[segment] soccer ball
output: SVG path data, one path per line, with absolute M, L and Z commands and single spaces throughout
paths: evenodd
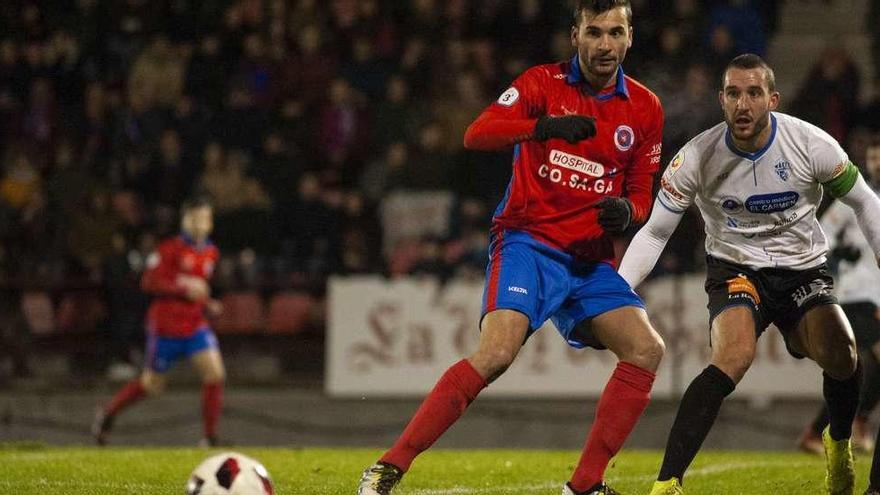
M 186 486 L 186 495 L 274 495 L 273 485 L 265 467 L 257 461 L 244 455 L 234 452 L 227 452 L 209 458 L 196 467 L 190 476 Z

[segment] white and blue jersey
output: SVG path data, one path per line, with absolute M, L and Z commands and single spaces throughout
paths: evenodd
M 816 218 L 816 211 L 823 194 L 823 183 L 827 189 L 832 180 L 840 176 L 849 163 L 846 153 L 832 137 L 817 127 L 791 116 L 775 112 L 770 115 L 771 137 L 763 148 L 753 153 L 744 152 L 734 146 L 726 123 L 721 123 L 695 137 L 681 149 L 664 172 L 657 202 L 672 212 L 682 212 L 694 203 L 698 206 L 705 224 L 707 254 L 714 257 L 756 269 L 772 267 L 802 270 L 816 267 L 825 262 L 827 242 Z

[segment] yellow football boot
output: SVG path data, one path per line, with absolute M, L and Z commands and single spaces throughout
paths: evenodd
M 673 478 L 663 481 L 655 481 L 653 486 L 649 495 L 683 495 L 683 488 L 678 478 L 673 477 Z
M 849 438 L 837 441 L 833 440 L 830 435 L 830 426 L 824 429 L 822 437 L 826 458 L 826 472 L 825 483 L 828 495 L 854 495 L 855 476 L 851 442 Z

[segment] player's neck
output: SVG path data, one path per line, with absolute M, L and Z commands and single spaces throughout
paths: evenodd
M 618 70 L 613 71 L 611 75 L 607 77 L 594 74 L 587 69 L 582 61 L 578 57 L 578 62 L 585 82 L 594 93 L 598 93 L 610 87 L 615 86 L 617 82 Z
M 772 126 L 769 122 L 761 131 L 761 132 L 749 139 L 743 140 L 738 139 L 731 134 L 732 140 L 736 148 L 744 152 L 753 153 L 764 148 L 767 144 L 771 136 L 772 130 Z
M 187 232 L 182 232 L 183 237 L 193 245 L 200 249 L 206 245 L 208 240 L 207 237 L 196 237 L 192 235 Z

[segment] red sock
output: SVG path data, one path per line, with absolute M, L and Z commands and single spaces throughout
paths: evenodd
M 125 408 L 145 397 L 145 391 L 140 381 L 140 378 L 136 378 L 128 383 L 120 390 L 116 393 L 104 410 L 106 415 L 111 416 L 115 415 Z
M 203 428 L 205 438 L 215 438 L 216 434 L 216 428 L 222 408 L 223 398 L 223 383 L 210 383 L 202 385 L 202 406 Z
M 383 455 L 380 461 L 394 465 L 404 471 L 408 470 L 412 462 L 417 455 L 428 448 L 460 417 L 467 407 L 487 384 L 485 380 L 467 360 L 461 360 L 446 371 L 423 402 L 393 447 Z
M 598 403 L 595 420 L 589 434 L 581 457 L 570 482 L 571 486 L 577 491 L 585 491 L 603 480 L 605 470 L 612 457 L 619 451 L 647 405 L 655 374 L 647 370 L 625 362 L 620 362 L 608 382 Z

